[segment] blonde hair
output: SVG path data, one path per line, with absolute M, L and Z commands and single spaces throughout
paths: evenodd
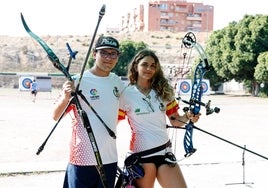
M 174 96 L 174 92 L 173 88 L 165 77 L 158 58 L 153 50 L 146 49 L 139 51 L 134 57 L 128 67 L 128 78 L 130 83 L 129 84 L 134 86 L 137 82 L 138 77 L 138 73 L 136 68 L 141 59 L 142 59 L 147 56 L 151 56 L 154 60 L 156 64 L 156 70 L 155 74 L 151 80 L 150 79 L 151 87 L 151 88 L 155 90 L 157 94 L 157 97 L 161 98 L 164 101 L 170 101 L 172 100 Z

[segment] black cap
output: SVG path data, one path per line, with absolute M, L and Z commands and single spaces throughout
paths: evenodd
M 101 36 L 97 41 L 95 46 L 95 50 L 104 49 L 109 48 L 114 49 L 119 52 L 120 52 L 119 47 L 119 42 L 114 38 L 113 37 Z

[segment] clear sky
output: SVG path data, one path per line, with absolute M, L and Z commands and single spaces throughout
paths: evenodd
M 143 2 L 149 2 L 146 0 L 60 0 L 8 0 L 2 2 L 0 6 L 0 35 L 21 36 L 26 36 L 27 34 L 22 25 L 20 17 L 20 13 L 23 13 L 25 19 L 31 30 L 38 35 L 90 35 L 94 33 L 99 16 L 99 11 L 104 3 L 106 6 L 106 11 L 101 20 L 98 32 L 103 32 L 107 26 L 117 26 L 120 22 L 122 16 L 128 11 L 130 11 L 139 4 Z M 223 28 L 233 21 L 238 21 L 242 19 L 245 14 L 255 15 L 256 14 L 268 14 L 267 4 L 267 0 L 190 0 L 187 2 L 202 2 L 207 5 L 214 5 L 214 30 Z

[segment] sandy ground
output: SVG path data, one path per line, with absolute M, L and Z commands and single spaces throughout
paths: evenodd
M 178 129 L 169 129 L 175 151 L 189 188 L 253 187 L 256 188 L 268 188 L 266 181 L 268 165 L 268 145 L 267 141 L 268 131 L 267 121 L 268 109 L 268 99 L 255 98 L 247 96 L 231 95 L 212 95 L 203 97 L 203 102 L 212 101 L 211 106 L 213 107 L 217 106 L 221 109 L 220 113 L 207 116 L 205 114 L 205 109 L 201 109 L 202 117 L 196 126 L 203 130 L 207 131 L 207 133 L 195 129 L 193 139 L 194 147 L 198 150 L 191 156 L 184 159 L 183 142 L 184 130 Z M 65 125 L 67 120 L 63 120 L 56 124 L 51 117 L 51 110 L 58 91 L 54 90 L 50 93 L 38 93 L 37 100 L 33 103 L 28 92 L 21 92 L 15 89 L 4 89 L 0 88 L 0 130 L 1 134 L 0 139 L 0 188 L 27 188 L 31 187 L 46 188 L 55 188 L 62 187 L 64 172 L 68 159 L 68 146 L 70 134 L 70 127 Z M 124 121 L 118 125 L 118 139 L 119 165 L 122 165 L 128 146 L 129 134 L 129 130 Z M 43 151 L 38 155 L 36 155 L 37 150 L 45 140 L 51 131 L 53 127 L 55 128 L 48 140 Z M 190 96 L 181 96 L 187 100 Z M 248 151 L 243 150 L 244 146 Z M 161 187 L 156 183 L 156 187 Z

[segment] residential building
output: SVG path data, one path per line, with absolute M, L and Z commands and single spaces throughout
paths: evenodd
M 210 5 L 204 5 L 203 3 L 189 2 L 185 0 L 160 0 L 158 1 L 148 1 L 146 4 L 140 5 L 132 10 L 122 17 L 121 28 L 120 30 L 123 32 L 127 32 L 142 31 L 146 32 L 153 31 L 161 31 L 184 32 L 190 31 L 199 32 L 208 32 L 213 31 L 214 7 Z

